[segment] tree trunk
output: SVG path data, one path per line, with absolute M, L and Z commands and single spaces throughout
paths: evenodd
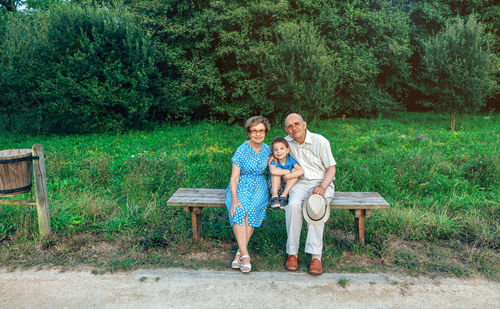
M 456 125 L 456 121 L 458 117 L 458 112 L 456 111 L 452 111 L 450 115 L 451 125 L 451 131 L 455 131 Z

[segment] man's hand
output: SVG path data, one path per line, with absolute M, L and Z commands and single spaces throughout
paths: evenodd
M 325 190 L 320 186 L 319 186 L 315 188 L 314 189 L 311 194 L 318 194 L 322 196 L 324 196 L 325 192 Z
M 326 167 L 325 176 L 321 184 L 312 191 L 311 194 L 319 194 L 323 197 L 326 191 L 326 190 L 330 185 L 335 178 L 336 171 L 336 167 L 335 165 L 327 168 Z

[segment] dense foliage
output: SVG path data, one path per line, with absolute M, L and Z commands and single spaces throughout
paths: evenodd
M 426 47 L 455 18 L 476 18 L 478 34 L 486 44 L 499 41 L 500 8 L 493 0 L 408 1 L 404 0 L 311 1 L 307 0 L 286 1 L 266 0 L 255 1 L 221 0 L 200 1 L 186 0 L 59 1 L 55 0 L 29 0 L 0 2 L 0 128 L 10 130 L 35 130 L 40 132 L 79 131 L 87 132 L 138 127 L 169 119 L 216 118 L 231 121 L 241 120 L 253 114 L 262 114 L 278 120 L 290 111 L 299 111 L 308 116 L 330 118 L 342 115 L 370 116 L 402 110 L 442 109 L 433 89 L 424 77 L 430 66 L 425 61 Z M 488 68 L 494 83 L 498 82 L 498 46 L 492 45 L 492 53 L 484 49 L 490 60 Z M 478 106 L 494 107 L 498 95 L 492 86 L 486 91 L 493 94 L 488 104 L 486 96 L 478 96 Z M 447 87 L 456 89 L 464 87 L 460 81 L 451 81 Z M 14 10 L 20 4 L 25 4 L 24 10 Z
M 38 131 L 84 132 L 134 127 L 155 119 L 162 110 L 160 103 L 161 97 L 160 76 L 153 60 L 153 50 L 151 42 L 147 35 L 131 21 L 131 17 L 122 11 L 111 11 L 94 8 L 64 4 L 53 7 L 48 14 L 42 11 L 34 15 L 20 14 L 10 15 L 5 24 L 5 31 L 0 58 L 0 125 L 5 129 L 20 129 Z
M 498 72 L 498 63 L 494 63 L 495 59 L 488 49 L 483 27 L 476 22 L 471 16 L 467 22 L 460 20 L 447 24 L 446 28 L 425 46 L 424 63 L 426 67 L 426 75 L 430 89 L 435 97 L 434 103 L 435 107 L 451 113 L 451 129 L 455 131 L 455 122 L 458 114 L 467 111 L 478 111 L 485 102 L 485 98 L 495 93 L 498 86 L 494 75 Z

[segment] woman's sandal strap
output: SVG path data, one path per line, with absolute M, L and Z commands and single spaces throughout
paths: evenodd
M 246 264 L 243 264 L 241 261 L 240 263 L 240 270 L 241 272 L 246 273 L 250 272 L 252 267 L 250 263 Z M 240 257 L 240 261 L 245 258 L 248 258 L 250 261 L 250 257 L 249 255 L 245 255 Z M 242 270 L 245 269 L 247 270 Z
M 231 264 L 231 268 L 235 269 L 239 269 L 241 265 L 241 262 L 236 260 L 237 259 L 234 259 Z M 237 257 L 239 255 L 241 260 L 241 254 L 238 250 L 236 253 Z

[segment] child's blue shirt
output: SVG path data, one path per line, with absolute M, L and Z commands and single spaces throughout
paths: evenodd
M 271 163 L 277 167 L 282 169 L 291 171 L 297 163 L 297 162 L 294 158 L 289 155 L 286 156 L 286 162 L 284 166 L 279 160 L 272 160 Z M 281 183 L 284 184 L 286 183 L 284 181 L 282 177 L 281 179 Z M 268 181 L 270 181 L 271 174 L 270 172 Z

